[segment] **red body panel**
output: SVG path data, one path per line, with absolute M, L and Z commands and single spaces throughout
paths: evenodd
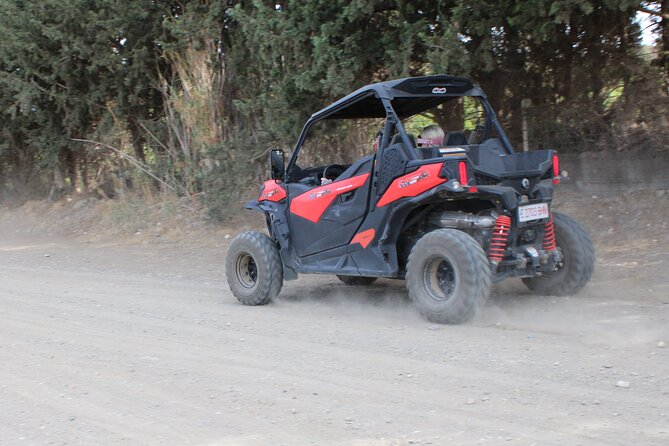
M 369 172 L 365 174 L 330 183 L 310 190 L 301 194 L 292 200 L 290 206 L 290 212 L 313 222 L 318 222 L 325 211 L 332 203 L 337 196 L 350 192 L 364 185 L 369 176 Z
M 276 180 L 268 180 L 264 182 L 264 186 L 258 201 L 266 201 L 279 202 L 284 199 L 285 199 L 287 195 L 285 190 L 280 186 Z
M 371 243 L 374 238 L 375 234 L 375 229 L 371 228 L 371 229 L 366 230 L 359 233 L 354 236 L 350 243 L 351 244 L 359 243 L 364 249 Z
M 417 170 L 397 178 L 393 181 L 381 198 L 377 203 L 377 207 L 382 207 L 399 199 L 403 198 L 416 196 L 440 184 L 444 183 L 447 180 L 439 177 L 439 173 L 444 163 L 433 164 L 423 165 Z

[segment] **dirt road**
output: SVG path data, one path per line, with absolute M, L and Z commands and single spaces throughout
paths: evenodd
M 207 243 L 162 243 L 117 245 L 109 242 L 43 238 L 0 231 L 0 445 L 46 444 L 395 445 L 418 444 L 449 445 L 669 445 L 669 346 L 669 293 L 666 256 L 655 257 L 655 276 L 634 259 L 601 255 L 595 280 L 580 297 L 545 299 L 531 296 L 518 280 L 499 287 L 480 316 L 471 325 L 437 326 L 421 320 L 405 297 L 403 282 L 385 281 L 367 288 L 347 288 L 331 277 L 306 277 L 286 284 L 279 301 L 265 307 L 251 308 L 238 305 L 227 289 L 222 270 L 225 248 Z

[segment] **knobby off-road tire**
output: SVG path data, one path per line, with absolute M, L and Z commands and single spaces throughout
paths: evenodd
M 410 298 L 424 317 L 432 322 L 452 324 L 462 323 L 470 320 L 489 295 L 491 284 L 491 273 L 488 258 L 478 242 L 466 233 L 453 229 L 439 229 L 424 235 L 415 245 L 411 251 L 407 264 L 406 283 Z
M 268 303 L 279 294 L 283 283 L 283 267 L 277 244 L 265 234 L 255 231 L 249 231 L 241 234 L 234 238 L 228 250 L 226 261 L 226 274 L 228 283 L 234 296 L 244 305 L 264 305 Z
M 595 251 L 591 239 L 583 227 L 569 216 L 558 213 L 553 213 L 553 217 L 557 247 L 561 251 L 563 258 L 558 270 L 551 273 L 536 277 L 522 279 L 526 286 L 533 292 L 540 295 L 547 295 L 560 296 L 573 295 L 582 289 L 590 279 L 594 271 L 595 257 Z
M 342 282 L 347 285 L 354 286 L 365 286 L 374 283 L 378 278 L 374 277 L 352 276 L 342 275 L 337 275 L 337 278 Z

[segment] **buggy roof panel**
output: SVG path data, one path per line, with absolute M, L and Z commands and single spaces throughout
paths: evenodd
M 455 97 L 466 96 L 484 96 L 483 92 L 472 83 L 469 79 L 444 75 L 427 76 L 408 78 L 371 84 L 361 88 L 312 115 L 312 120 L 327 119 L 386 118 L 386 112 L 382 103 L 379 98 L 383 97 L 391 100 L 393 108 L 400 118 L 404 118 L 417 114 L 434 107 Z

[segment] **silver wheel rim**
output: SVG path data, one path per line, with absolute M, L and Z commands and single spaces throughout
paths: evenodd
M 252 288 L 256 285 L 258 276 L 258 269 L 254 259 L 249 253 L 242 253 L 237 258 L 235 269 L 236 277 L 238 281 L 243 287 L 248 289 Z
M 455 270 L 451 262 L 447 258 L 441 257 L 436 257 L 429 260 L 424 270 L 423 279 L 423 284 L 429 295 L 432 299 L 438 302 L 444 302 L 449 300 L 454 294 L 457 282 Z

